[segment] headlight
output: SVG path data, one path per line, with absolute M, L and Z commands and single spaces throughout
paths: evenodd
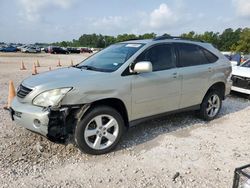
M 52 106 L 57 106 L 59 103 L 63 98 L 72 88 L 63 88 L 59 89 L 55 89 L 43 92 L 44 93 L 41 93 L 33 99 L 33 104 L 37 106 L 47 107 Z

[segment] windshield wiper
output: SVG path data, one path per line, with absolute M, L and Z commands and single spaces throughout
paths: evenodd
M 98 68 L 92 66 L 86 65 L 82 65 L 84 66 L 80 66 L 77 68 L 88 70 L 98 70 Z
M 83 66 L 78 66 L 76 67 L 80 69 L 83 70 L 81 69 L 90 70 L 104 72 L 112 72 L 112 70 L 100 68 L 95 67 L 87 65 L 81 65 Z

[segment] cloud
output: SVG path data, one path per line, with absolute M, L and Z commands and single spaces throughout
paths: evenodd
M 243 17 L 250 18 L 250 1 L 248 0 L 232 0 L 233 4 L 236 8 L 236 12 L 238 16 Z
M 152 10 L 147 12 L 138 10 L 138 12 L 132 13 L 126 16 L 116 16 L 94 17 L 82 18 L 80 23 L 85 25 L 80 29 L 86 31 L 84 32 L 93 33 L 113 34 L 122 33 L 130 33 L 139 34 L 143 33 L 148 32 L 162 33 L 169 32 L 180 25 L 185 25 L 184 22 L 188 23 L 190 19 L 190 16 L 186 15 L 183 10 L 185 7 L 181 0 L 177 0 L 171 7 L 167 4 L 163 3 L 159 5 L 159 6 Z M 184 19 L 178 19 L 182 17 Z M 77 27 L 80 28 L 79 24 Z
M 98 33 L 115 35 L 116 33 L 123 32 L 130 32 L 127 30 L 132 23 L 131 20 L 124 16 L 112 16 L 96 17 L 88 16 L 90 17 L 82 16 L 77 23 L 71 24 L 74 29 L 74 30 L 83 31 L 87 33 Z
M 48 0 L 19 0 L 20 3 L 23 9 L 20 15 L 26 19 L 27 20 L 32 22 L 36 21 L 40 19 L 41 15 L 40 16 L 41 11 L 49 7 L 53 6 L 53 7 L 66 9 L 70 7 L 72 4 L 74 0 L 52 0 L 54 1 Z
M 176 16 L 172 10 L 171 10 L 167 4 L 161 4 L 158 8 L 152 11 L 149 18 L 149 26 L 154 29 L 160 29 L 164 27 L 172 24 L 176 22 L 177 20 L 177 14 Z
M 116 27 L 114 28 L 121 27 L 126 20 L 126 18 L 121 16 L 107 16 L 109 17 L 105 17 L 98 19 L 93 19 L 92 25 L 96 27 L 104 28 L 105 27 L 111 28 Z
M 141 17 L 140 24 L 136 25 L 138 33 L 146 32 L 165 33 L 169 33 L 175 28 L 181 25 L 184 26 L 185 24 L 189 22 L 190 18 L 189 14 L 186 12 L 185 5 L 182 1 L 183 0 L 176 0 L 172 6 L 170 6 L 165 3 L 160 4 L 158 7 L 149 12 L 140 12 L 139 15 L 140 19 Z

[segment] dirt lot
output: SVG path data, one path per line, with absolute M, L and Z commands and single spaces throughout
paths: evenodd
M 2 110 L 7 98 L 8 80 L 13 79 L 16 87 L 26 77 L 31 75 L 31 66 L 38 59 L 42 67 L 37 70 L 40 72 L 47 71 L 49 66 L 55 68 L 59 59 L 64 66 L 69 66 L 71 58 L 75 64 L 86 57 L 82 55 L 57 55 L 37 54 L 33 55 L 25 54 L 0 54 L 0 59 L 0 157 L 0 187 L 126 187 L 192 187 L 227 188 L 232 186 L 234 168 L 250 163 L 250 101 L 237 95 L 231 96 L 224 101 L 222 111 L 217 119 L 208 123 L 198 119 L 193 112 L 178 114 L 155 120 L 146 122 L 128 130 L 116 150 L 108 154 L 100 156 L 92 156 L 82 153 L 71 144 L 61 145 L 53 143 L 44 138 L 14 124 L 6 111 Z M 29 70 L 20 71 L 19 67 L 22 59 Z M 179 176 L 173 180 L 174 175 Z

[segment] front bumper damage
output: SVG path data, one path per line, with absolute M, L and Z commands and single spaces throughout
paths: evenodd
M 12 103 L 10 110 L 11 118 L 15 121 L 17 125 L 21 126 L 31 131 L 42 135 L 46 137 L 50 140 L 54 142 L 64 142 L 69 135 L 73 133 L 74 128 L 78 119 L 81 118 L 88 108 L 89 106 L 88 104 L 82 105 L 77 105 L 63 106 L 59 108 L 52 108 L 50 107 L 46 108 L 35 106 L 30 104 L 24 103 L 19 102 L 17 98 L 15 98 Z
M 245 77 L 236 75 L 233 75 L 231 78 L 233 82 L 232 89 L 234 91 L 247 94 L 250 95 L 250 79 L 249 77 Z

